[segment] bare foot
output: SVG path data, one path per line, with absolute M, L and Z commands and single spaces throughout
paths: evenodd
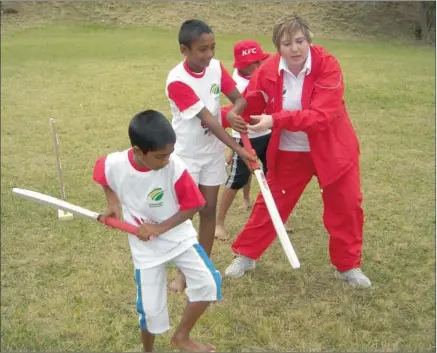
M 227 240 L 228 238 L 228 236 L 224 228 L 224 226 L 220 225 L 217 224 L 215 230 L 215 238 L 221 240 Z
M 169 290 L 174 293 L 183 293 L 186 287 L 186 282 L 185 277 L 182 272 L 178 271 L 176 277 L 169 285 Z
M 241 205 L 240 204 L 239 209 L 245 210 L 246 211 L 250 211 L 251 207 L 252 209 L 252 205 L 250 201 L 251 200 L 245 199 L 243 199 L 243 201 Z
M 252 205 L 250 199 L 244 199 L 243 202 L 245 208 L 248 212 L 251 209 Z
M 210 344 L 206 343 L 201 343 L 196 341 L 189 338 L 179 339 L 175 337 L 173 337 L 171 341 L 172 348 L 176 348 L 184 352 L 216 352 L 216 347 Z
M 294 233 L 294 229 L 290 226 L 292 225 L 285 224 L 285 228 L 287 233 Z

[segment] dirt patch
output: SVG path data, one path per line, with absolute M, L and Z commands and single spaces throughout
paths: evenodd
M 207 2 L 179 1 L 155 1 L 127 2 L 52 2 L 2 3 L 2 9 L 13 9 L 14 11 L 2 13 L 2 31 L 6 33 L 12 30 L 37 26 L 56 21 L 63 20 L 124 25 L 140 25 L 173 28 L 178 28 L 184 19 L 193 18 L 201 18 L 211 25 L 215 31 L 226 33 L 239 33 L 270 34 L 274 21 L 283 14 L 297 13 L 308 20 L 317 37 L 336 39 L 387 39 L 399 41 L 415 41 L 415 28 L 418 21 L 418 2 L 260 2 L 256 1 L 246 2 L 236 2 L 214 1 Z

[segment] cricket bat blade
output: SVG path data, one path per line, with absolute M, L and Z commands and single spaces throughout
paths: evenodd
M 94 220 L 106 225 L 106 226 L 121 230 L 133 235 L 138 235 L 139 227 L 128 223 L 121 220 L 110 217 L 104 217 L 100 214 L 87 209 L 56 198 L 52 196 L 29 190 L 18 188 L 13 188 L 12 192 L 21 197 L 38 203 L 43 205 L 55 207 L 59 210 L 79 216 L 83 218 L 86 218 Z
M 275 230 L 278 236 L 287 258 L 294 269 L 300 268 L 300 263 L 292 245 L 277 208 L 264 174 L 257 162 L 252 162 L 250 163 L 257 180 Z M 247 151 L 251 152 L 253 151 L 250 140 L 246 133 L 240 133 L 243 144 Z
M 300 268 L 300 262 L 290 241 L 289 236 L 285 228 L 275 203 L 273 197 L 269 188 L 264 174 L 262 170 L 258 169 L 254 171 L 254 173 L 260 186 L 261 191 L 273 224 L 282 246 L 287 257 L 291 265 L 295 269 Z

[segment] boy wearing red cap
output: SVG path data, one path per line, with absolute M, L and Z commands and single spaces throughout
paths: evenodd
M 243 187 L 244 196 L 244 200 L 246 208 L 250 208 L 250 188 L 251 174 L 245 162 L 240 158 L 238 154 L 233 153 L 230 163 L 230 171 L 220 202 L 218 211 L 215 236 L 223 240 L 227 238 L 226 232 L 224 227 L 225 217 L 238 191 Z M 234 71 L 232 77 L 236 83 L 238 91 L 243 92 L 248 84 L 252 75 L 264 60 L 271 55 L 264 52 L 260 44 L 254 40 L 241 40 L 234 45 Z M 266 152 L 268 143 L 270 138 L 271 129 L 265 131 L 248 134 L 253 148 L 256 152 L 263 165 L 264 171 L 266 174 Z M 232 129 L 232 135 L 242 147 L 240 134 Z M 227 106 L 222 109 L 222 115 L 227 113 L 231 106 Z

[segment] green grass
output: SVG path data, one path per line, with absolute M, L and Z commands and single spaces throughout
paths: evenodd
M 2 39 L 1 96 L 2 135 L 1 144 L 1 229 L 2 233 L 1 252 L 1 337 L 2 351 L 139 351 L 141 347 L 138 335 L 133 272 L 126 236 L 88 221 L 58 222 L 55 211 L 12 196 L 12 187 L 21 187 L 59 196 L 56 166 L 51 143 L 49 117 L 55 118 L 58 128 L 68 201 L 95 210 L 102 210 L 105 204 L 102 192 L 92 181 L 92 170 L 96 157 L 128 147 L 127 124 L 133 114 L 148 107 L 170 113 L 164 90 L 167 72 L 180 60 L 175 31 L 149 28 L 67 24 L 25 30 L 4 35 Z M 365 222 L 363 268 L 375 284 L 371 290 L 357 290 L 335 281 L 327 253 L 327 235 L 321 220 L 322 205 L 316 181 L 312 182 L 302 197 L 293 220 L 294 233 L 292 240 L 302 264 L 298 272 L 290 269 L 278 241 L 267 251 L 256 271 L 239 280 L 224 280 L 224 301 L 211 307 L 192 333 L 195 337 L 215 344 L 222 351 L 435 351 L 435 55 L 434 48 L 339 41 L 323 41 L 324 45 L 339 58 L 346 78 L 347 105 L 361 143 Z M 217 56 L 231 70 L 232 45 L 241 35 L 217 35 Z M 212 257 L 219 270 L 223 271 L 232 258 L 230 243 L 216 242 Z M 228 216 L 228 230 L 235 236 L 249 215 L 238 210 L 241 195 Z M 169 295 L 169 307 L 173 329 L 177 323 L 184 306 L 185 296 Z M 169 340 L 172 330 L 157 339 L 157 351 L 170 351 Z M 265 49 L 273 52 L 269 37 L 258 36 Z M 252 190 L 254 198 L 258 189 L 254 181 Z

